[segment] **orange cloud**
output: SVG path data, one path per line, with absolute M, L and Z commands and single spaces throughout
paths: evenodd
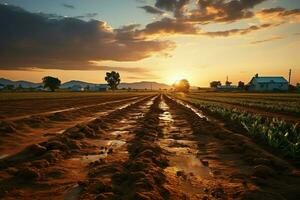
M 0 4 L 0 24 L 2 25 L 0 35 L 0 47 L 6 51 L 0 51 L 0 69 L 13 69 L 36 68 L 59 69 L 79 69 L 84 70 L 95 69 L 95 66 L 91 66 L 88 61 L 93 60 L 135 61 L 149 57 L 156 53 L 162 53 L 174 49 L 174 43 L 169 41 L 152 40 L 139 38 L 135 38 L 130 32 L 136 27 L 133 25 L 114 30 L 105 22 L 96 20 L 86 21 L 74 18 L 67 18 L 61 17 L 54 19 L 38 13 L 32 13 L 17 7 Z

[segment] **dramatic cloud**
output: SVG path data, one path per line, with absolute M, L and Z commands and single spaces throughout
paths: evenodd
M 75 9 L 75 6 L 68 4 L 62 4 L 63 7 L 70 9 Z
M 162 34 L 197 34 L 198 32 L 198 27 L 197 29 L 194 25 L 187 23 L 181 22 L 175 19 L 169 18 L 163 18 L 162 20 L 158 21 L 156 21 L 147 25 L 146 25 L 145 29 L 141 31 L 141 34 L 147 35 Z
M 271 42 L 271 41 L 284 39 L 284 37 L 280 36 L 276 36 L 262 40 L 259 40 L 251 42 L 250 44 L 259 44 L 267 42 Z
M 175 17 L 183 19 L 188 22 L 192 22 L 197 23 L 204 24 L 216 22 L 232 22 L 243 19 L 250 18 L 254 16 L 252 9 L 257 5 L 267 0 L 194 0 L 198 7 L 195 9 L 189 11 L 187 7 L 191 0 L 156 0 L 155 6 L 158 8 L 173 12 Z
M 187 11 L 186 7 L 190 1 L 191 0 L 157 0 L 155 4 L 156 7 L 167 11 L 171 11 L 174 12 L 174 16 L 177 17 L 181 17 L 184 12 Z
M 156 14 L 161 15 L 165 13 L 159 9 L 158 9 L 154 7 L 150 6 L 146 5 L 148 6 L 143 6 L 139 8 L 143 9 L 148 13 L 152 14 Z
M 256 14 L 259 18 L 267 20 L 277 21 L 288 22 L 300 22 L 300 9 L 286 10 L 287 9 L 280 7 L 276 7 L 278 8 L 263 9 L 265 10 L 260 11 Z
M 276 25 L 268 24 L 263 24 L 259 26 L 254 25 L 247 28 L 241 29 L 233 29 L 224 31 L 208 32 L 204 32 L 200 34 L 205 35 L 212 37 L 226 37 L 236 35 L 244 35 L 254 31 L 256 31 L 267 28 L 274 26 Z
M 32 68 L 36 67 L 40 68 L 65 69 L 86 69 L 95 68 L 87 61 L 96 60 L 135 61 L 143 59 L 153 55 L 153 54 L 174 48 L 174 44 L 168 41 L 148 40 L 141 38 L 137 39 L 130 36 L 128 26 L 126 31 L 114 30 L 103 21 L 92 20 L 88 22 L 74 18 L 66 18 L 52 19 L 42 15 L 28 12 L 18 7 L 0 5 L 0 50 L 0 69 L 11 69 Z

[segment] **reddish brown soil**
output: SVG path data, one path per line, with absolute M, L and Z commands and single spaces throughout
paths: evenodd
M 63 133 L 66 130 L 71 127 L 81 123 L 91 121 L 96 118 L 102 116 L 106 115 L 116 109 L 120 108 L 133 102 L 138 101 L 143 98 L 146 98 L 143 96 L 138 97 L 134 97 L 111 101 L 106 102 L 102 101 L 102 103 L 94 105 L 95 104 L 76 107 L 76 110 L 68 110 L 57 113 L 52 114 L 47 114 L 43 113 L 39 115 L 34 115 L 19 119 L 11 120 L 2 120 L 0 126 L 0 148 L 0 158 L 17 152 L 26 146 L 32 144 L 41 142 L 47 140 L 55 135 Z
M 94 105 L 105 102 L 114 101 L 129 98 L 142 96 L 146 94 L 137 94 L 131 93 L 127 94 L 125 93 L 118 95 L 112 95 L 90 96 L 80 97 L 56 98 L 35 99 L 13 100 L 9 100 L 1 101 L 0 108 L 0 115 L 2 119 L 17 117 L 27 116 L 29 115 L 45 113 L 58 110 L 80 107 Z
M 176 102 L 164 95 L 157 95 L 139 99 L 120 109 L 114 109 L 110 112 L 93 120 L 73 126 L 62 133 L 53 136 L 42 142 L 28 146 L 20 152 L 0 160 L 0 198 L 7 199 L 65 199 L 70 200 L 79 199 L 200 199 L 298 199 L 300 188 L 300 176 L 299 169 L 293 167 L 289 163 L 266 151 L 248 138 L 236 132 L 229 131 L 215 123 L 202 118 L 189 108 Z

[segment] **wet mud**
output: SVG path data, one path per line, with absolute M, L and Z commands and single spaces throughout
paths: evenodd
M 262 199 L 299 199 L 300 176 L 299 169 L 294 167 L 288 162 L 266 151 L 252 140 L 237 132 L 230 131 L 215 122 L 191 105 L 187 105 L 164 94 L 158 94 L 145 97 L 123 105 L 91 120 L 76 124 L 57 134 L 50 134 L 46 140 L 27 145 L 23 150 L 10 155 L 4 154 L 0 157 L 0 199 L 65 199 L 69 200 L 110 199 L 170 199 Z

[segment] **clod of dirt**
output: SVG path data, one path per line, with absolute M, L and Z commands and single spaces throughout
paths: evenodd
M 45 174 L 46 177 L 49 178 L 59 178 L 63 177 L 64 173 L 65 175 L 65 170 L 58 168 L 52 168 L 54 169 L 47 170 Z
M 23 181 L 35 181 L 39 179 L 40 177 L 40 175 L 38 171 L 34 168 L 25 167 L 25 168 L 20 169 L 15 173 L 15 177 Z
M 110 154 L 112 154 L 113 153 L 113 149 L 111 148 L 109 148 L 107 153 Z
M 44 168 L 49 166 L 49 162 L 47 160 L 43 159 L 41 160 L 36 160 L 31 163 L 31 167 L 32 166 L 39 168 Z
M 216 198 L 221 198 L 225 199 L 225 194 L 226 196 L 224 189 L 219 187 L 214 189 L 213 189 L 211 193 L 212 196 Z
M 64 151 L 68 149 L 68 147 L 64 144 L 59 141 L 53 140 L 55 141 L 51 141 L 47 142 L 45 146 L 46 146 L 47 150 L 59 150 Z
M 32 128 L 37 128 L 45 126 L 45 124 L 47 120 L 45 117 L 39 116 L 31 116 L 30 118 L 24 119 L 24 123 L 31 127 Z
M 95 131 L 91 128 L 87 126 L 82 126 L 81 128 L 81 132 L 83 132 L 86 136 L 87 137 L 95 137 L 96 136 Z
M 49 151 L 42 156 L 41 159 L 44 159 L 51 163 L 56 161 L 62 159 L 62 156 L 60 151 L 58 150 L 51 150 Z
M 176 172 L 176 176 L 181 177 L 185 180 L 187 177 L 187 176 L 183 170 L 178 171 Z
M 206 160 L 200 159 L 201 162 L 204 166 L 208 167 L 209 166 L 209 162 Z
M 64 121 L 68 120 L 67 116 L 61 113 L 55 113 L 53 114 L 48 117 L 50 120 L 57 121 Z
M 112 191 L 112 187 L 111 187 L 110 183 L 106 182 L 107 181 L 102 181 L 98 180 L 100 181 L 95 182 L 90 185 L 90 191 L 93 193 L 97 194 L 105 192 L 110 192 Z
M 267 159 L 261 158 L 255 158 L 254 160 L 253 158 L 253 163 L 256 165 L 268 165 L 268 167 L 271 163 L 271 161 Z
M 96 200 L 111 199 L 113 199 L 114 193 L 110 192 L 106 192 L 102 193 L 96 197 Z
M 102 130 L 100 129 L 105 127 L 104 123 L 105 124 L 102 120 L 97 118 L 98 119 L 93 120 L 92 122 L 88 124 L 89 127 L 94 130 L 97 131 Z
M 0 121 L 0 133 L 6 134 L 8 133 L 12 133 L 16 132 L 16 130 L 15 125 L 11 122 L 4 121 Z
M 81 132 L 70 132 L 69 135 L 70 138 L 77 139 L 77 140 L 84 139 L 85 138 L 85 134 Z
M 73 140 L 69 140 L 67 144 L 69 147 L 69 148 L 74 149 L 79 149 L 77 150 L 81 149 L 80 143 L 77 141 Z
M 254 167 L 253 176 L 254 176 L 262 178 L 266 178 L 271 176 L 275 174 L 274 170 L 269 167 L 268 167 L 264 165 L 258 165 Z
M 36 156 L 39 156 L 44 154 L 47 150 L 45 147 L 38 144 L 33 144 L 29 146 L 24 150 L 24 152 L 22 153 L 27 154 L 32 154 Z

